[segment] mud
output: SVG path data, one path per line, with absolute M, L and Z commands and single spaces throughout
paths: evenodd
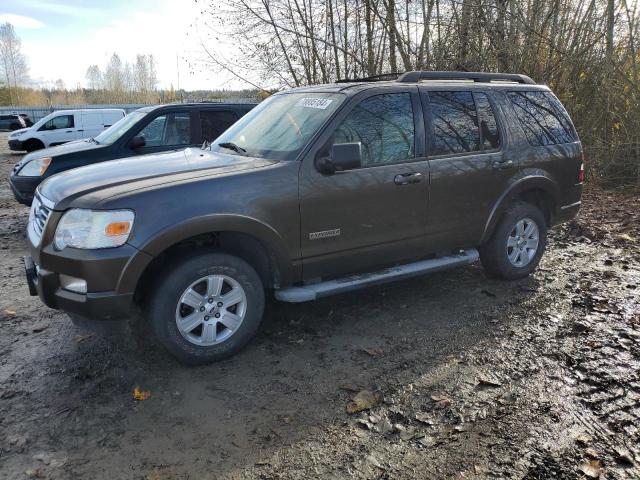
M 6 178 L 18 155 L 6 152 L 6 134 L 0 134 L 0 178 L 0 325 L 0 478 L 100 479 L 407 478 L 518 478 L 523 479 L 640 478 L 640 196 L 590 191 L 578 221 L 552 230 L 549 247 L 537 273 L 524 281 L 508 283 L 487 279 L 478 265 L 299 305 L 270 303 L 258 337 L 239 355 L 222 363 L 198 368 L 181 366 L 155 347 L 142 348 L 127 335 L 117 341 L 75 328 L 64 314 L 48 309 L 27 293 L 20 257 L 26 253 L 24 229 L 29 210 L 13 201 Z M 134 389 L 151 394 L 146 400 L 135 400 Z M 354 397 L 367 400 L 353 408 Z

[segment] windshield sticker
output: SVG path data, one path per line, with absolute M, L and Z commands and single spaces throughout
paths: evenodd
M 317 98 L 302 98 L 294 105 L 296 106 L 312 108 L 320 109 L 324 110 L 332 103 L 333 99 Z

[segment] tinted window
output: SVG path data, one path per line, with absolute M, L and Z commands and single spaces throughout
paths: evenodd
M 190 113 L 186 112 L 178 112 L 161 115 L 155 118 L 137 134 L 143 136 L 146 142 L 146 146 L 168 146 L 187 145 L 191 143 Z
M 574 141 L 573 131 L 563 108 L 561 112 L 557 109 L 560 102 L 547 92 L 527 92 L 517 91 L 508 94 L 521 125 L 530 144 L 535 146 L 568 143 Z
M 41 130 L 49 130 L 70 128 L 74 127 L 74 115 L 61 115 L 63 116 L 58 116 L 51 119 L 44 124 Z
M 477 151 L 481 150 L 481 145 L 475 106 L 471 92 L 437 92 L 433 91 L 429 93 L 434 137 L 432 143 L 431 155 L 437 155 L 452 154 Z
M 500 144 L 500 138 L 495 116 L 488 98 L 486 94 L 482 93 L 475 93 L 474 95 L 479 123 L 482 145 L 484 150 L 491 150 L 499 148 Z
M 219 136 L 238 119 L 237 115 L 233 112 L 229 111 L 208 111 L 200 111 L 200 119 L 202 134 L 201 141 L 206 141 L 211 142 Z
M 362 166 L 397 163 L 414 158 L 414 123 L 411 97 L 409 93 L 398 93 L 373 96 L 362 101 L 352 110 L 337 129 L 335 135 L 334 144 L 361 142 L 362 148 Z

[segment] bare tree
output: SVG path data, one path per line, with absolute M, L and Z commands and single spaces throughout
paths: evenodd
M 87 80 L 89 89 L 94 90 L 98 90 L 103 88 L 103 76 L 102 72 L 99 67 L 100 66 L 93 64 L 95 65 L 90 65 L 87 69 L 85 76 L 86 80 Z
M 18 86 L 28 79 L 28 69 L 25 57 L 21 50 L 21 40 L 17 35 L 12 24 L 5 23 L 0 26 L 0 67 L 2 70 L 2 76 L 6 79 L 6 83 L 9 89 L 10 99 L 11 103 L 20 101 Z

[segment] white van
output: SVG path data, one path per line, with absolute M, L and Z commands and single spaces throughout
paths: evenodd
M 19 151 L 25 150 L 28 152 L 81 139 L 94 137 L 125 116 L 125 111 L 121 109 L 83 109 L 79 110 L 61 110 L 53 112 L 43 118 L 30 127 L 14 131 L 9 136 L 9 149 Z

